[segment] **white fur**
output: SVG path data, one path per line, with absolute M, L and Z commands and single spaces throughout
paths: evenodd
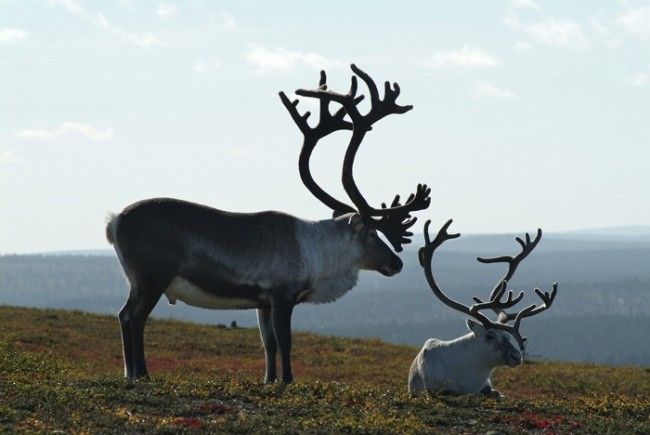
M 123 255 L 119 246 L 117 239 L 117 229 L 120 219 L 120 215 L 109 213 L 106 218 L 106 220 L 108 227 L 108 231 L 110 232 L 112 241 L 111 243 L 114 248 L 119 261 L 122 266 L 122 269 L 125 275 L 129 282 L 132 282 L 130 277 L 131 272 L 126 266 L 126 264 L 123 260 Z
M 426 391 L 430 393 L 445 392 L 460 394 L 477 394 L 492 391 L 491 374 L 495 367 L 506 364 L 499 352 L 486 344 L 484 334 L 471 332 L 454 340 L 446 341 L 433 338 L 427 340 L 413 361 L 409 372 L 408 387 L 410 393 L 414 394 Z M 507 337 L 507 333 L 500 331 L 494 331 L 497 340 Z
M 119 217 L 120 216 L 114 213 L 108 213 L 105 220 L 108 227 L 108 231 L 110 232 L 112 240 L 115 241 L 116 239 L 116 233 Z
M 176 276 L 172 281 L 165 291 L 170 304 L 174 305 L 176 300 L 180 300 L 188 305 L 204 308 L 213 309 L 244 309 L 257 308 L 257 302 L 252 300 L 244 299 L 218 297 L 205 291 L 181 277 Z
M 361 255 L 361 249 L 352 237 L 352 234 L 346 224 L 342 225 L 342 221 L 330 220 L 315 222 L 299 220 L 296 229 L 296 238 L 298 242 L 301 259 L 298 272 L 300 281 L 309 283 L 313 291 L 305 298 L 305 302 L 316 303 L 325 303 L 335 301 L 346 293 L 356 285 L 360 268 L 359 263 Z

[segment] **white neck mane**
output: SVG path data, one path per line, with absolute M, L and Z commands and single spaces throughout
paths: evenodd
M 354 242 L 346 222 L 339 220 L 323 220 L 325 221 L 314 222 L 300 221 L 296 231 L 296 235 L 300 249 L 300 275 L 303 280 L 309 283 L 314 292 L 305 301 L 313 303 L 322 303 L 331 302 L 339 298 L 356 285 L 358 279 L 359 267 L 360 247 Z

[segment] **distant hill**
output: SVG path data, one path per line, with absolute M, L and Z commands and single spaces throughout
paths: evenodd
M 650 249 L 650 226 L 639 225 L 632 226 L 586 229 L 564 232 L 551 232 L 543 234 L 543 242 L 537 247 L 536 252 L 609 250 L 622 249 Z M 506 234 L 465 234 L 460 238 L 443 245 L 440 251 L 471 252 L 481 256 L 487 253 L 493 253 L 508 252 L 518 246 L 514 240 L 515 236 L 523 236 L 524 232 L 514 232 Z M 71 256 L 115 256 L 113 248 L 101 249 L 59 251 L 35 253 L 35 255 Z M 413 243 L 405 246 L 407 250 L 411 251 L 419 249 L 423 242 L 423 234 L 416 232 L 413 238 Z M 534 228 L 530 232 L 534 236 Z
M 537 303 L 532 287 L 549 288 L 555 280 L 560 281 L 560 293 L 552 309 L 535 318 L 525 321 L 522 329 L 530 338 L 530 353 L 559 360 L 650 365 L 650 342 L 638 331 L 650 329 L 650 247 L 624 242 L 558 241 L 546 236 L 536 250 L 520 267 L 510 287 L 529 291 L 525 303 Z M 391 342 L 419 345 L 428 337 L 450 338 L 465 331 L 463 316 L 442 305 L 429 290 L 412 249 L 401 254 L 405 264 L 403 271 L 394 277 L 386 278 L 374 273 L 362 273 L 358 286 L 335 303 L 320 305 L 301 305 L 295 311 L 293 322 L 295 328 L 321 333 L 351 336 L 375 336 Z M 126 282 L 113 252 L 101 251 L 109 255 L 18 255 L 0 256 L 0 304 L 60 308 L 71 308 L 114 315 L 125 301 L 127 292 Z M 486 236 L 482 238 L 467 237 L 467 251 L 446 249 L 435 256 L 434 269 L 440 283 L 455 298 L 470 303 L 472 295 L 486 295 L 504 271 L 504 265 L 482 265 L 475 260 L 477 255 L 516 253 L 519 247 L 511 236 Z M 228 324 L 234 320 L 245 326 L 256 326 L 255 311 L 215 311 L 189 307 L 181 303 L 169 307 L 164 297 L 152 314 L 157 317 L 183 319 L 199 322 Z M 504 246 L 489 249 L 487 239 Z M 448 243 L 463 244 L 462 238 Z M 594 336 L 598 336 L 598 346 L 593 345 Z
M 600 251 L 625 250 L 650 249 L 650 237 L 643 239 L 635 239 L 616 236 L 596 238 L 574 234 L 545 234 L 535 251 L 536 254 L 545 253 L 576 251 Z M 501 255 L 512 252 L 516 252 L 518 245 L 515 240 L 516 235 L 522 237 L 525 233 L 504 235 L 464 235 L 447 243 L 441 247 L 440 251 L 473 253 L 478 256 L 485 255 Z M 422 238 L 416 235 L 412 245 L 408 245 L 407 249 L 411 251 L 419 249 Z
M 578 236 L 585 236 L 595 238 L 601 237 L 622 238 L 650 238 L 650 225 L 634 225 L 632 226 L 610 227 L 587 229 L 577 230 L 565 233 L 563 234 Z
M 39 252 L 32 254 L 27 254 L 30 255 L 53 256 L 115 256 L 115 251 L 112 249 L 89 249 L 87 250 L 77 250 L 57 251 Z

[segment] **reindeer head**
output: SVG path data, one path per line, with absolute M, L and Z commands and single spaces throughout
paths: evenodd
M 383 233 L 395 251 L 402 252 L 402 244 L 410 243 L 411 232 L 407 230 L 416 223 L 416 218 L 410 218 L 413 211 L 426 209 L 430 203 L 430 190 L 425 184 L 418 185 L 416 192 L 410 195 L 402 205 L 398 194 L 388 208 L 384 203 L 381 208 L 372 208 L 359 191 L 353 176 L 353 166 L 356 154 L 367 132 L 371 130 L 374 123 L 391 114 L 401 114 L 411 110 L 413 106 L 401 106 L 395 103 L 400 91 L 399 84 L 385 83 L 384 99 L 380 98 L 377 86 L 369 75 L 352 64 L 353 75 L 349 92 L 345 95 L 327 89 L 325 72 L 321 71 L 319 86 L 316 90 L 298 89 L 296 95 L 320 100 L 320 117 L 317 125 L 313 127 L 307 123 L 310 112 L 300 115 L 297 109 L 299 100 L 290 101 L 284 92 L 279 93 L 281 100 L 305 138 L 299 160 L 299 168 L 302 181 L 315 197 L 332 209 L 335 217 L 350 213 L 355 214 L 358 218 L 348 218 L 351 224 L 351 229 L 360 237 L 369 254 L 361 268 L 376 270 L 386 275 L 391 275 L 400 271 L 403 263 L 377 235 L 377 231 Z M 312 152 L 319 140 L 338 130 L 351 130 L 352 132 L 343 163 L 342 180 L 343 187 L 353 203 L 354 207 L 338 201 L 326 192 L 314 181 L 309 168 L 309 162 Z M 357 76 L 363 80 L 369 89 L 371 107 L 369 112 L 363 115 L 359 112 L 357 105 L 365 96 L 357 96 Z M 341 108 L 333 114 L 328 110 L 331 102 L 341 104 Z
M 470 331 L 475 337 L 475 348 L 479 354 L 479 359 L 485 362 L 491 367 L 495 367 L 503 365 L 511 367 L 515 367 L 521 364 L 522 360 L 522 353 L 512 344 L 510 334 L 500 330 L 492 328 L 486 328 L 483 324 L 470 319 L 466 319 L 467 326 Z
M 363 270 L 369 270 L 376 271 L 386 276 L 392 276 L 400 272 L 403 266 L 403 262 L 401 260 L 384 241 L 380 239 L 376 229 L 365 224 L 359 214 L 352 213 L 336 218 L 343 221 L 348 225 L 353 244 L 360 250 L 360 255 L 359 268 Z
M 509 313 L 505 311 L 520 302 L 524 296 L 524 292 L 520 292 L 515 298 L 512 291 L 508 291 L 506 300 L 502 300 L 507 288 L 508 281 L 512 278 L 520 262 L 529 255 L 541 239 L 542 231 L 538 229 L 537 235 L 533 241 L 527 233 L 524 240 L 518 237 L 516 239 L 523 249 L 516 257 L 506 256 L 490 258 L 476 258 L 481 263 L 492 263 L 503 262 L 508 264 L 508 271 L 491 292 L 487 301 L 483 301 L 477 297 L 473 298 L 475 303 L 471 306 L 465 305 L 450 298 L 440 289 L 434 279 L 431 267 L 431 263 L 434 251 L 447 240 L 459 237 L 461 234 L 448 234 L 447 230 L 453 221 L 449 219 L 440 230 L 434 240 L 430 241 L 429 230 L 430 221 L 426 222 L 424 227 L 425 245 L 419 250 L 419 257 L 420 263 L 424 269 L 427 281 L 436 297 L 448 306 L 469 316 L 478 322 L 468 320 L 468 325 L 475 336 L 485 341 L 487 348 L 497 349 L 504 357 L 503 362 L 508 365 L 513 364 L 517 355 L 512 351 L 508 335 L 513 336 L 522 352 L 525 347 L 526 338 L 521 335 L 519 330 L 522 319 L 538 314 L 551 306 L 557 294 L 558 284 L 554 283 L 552 292 L 543 292 L 537 288 L 533 289 L 543 302 L 541 306 L 531 305 L 516 313 Z M 480 311 L 490 309 L 498 315 L 497 321 L 492 321 Z M 494 343 L 488 347 L 487 341 Z M 514 320 L 513 325 L 507 324 Z

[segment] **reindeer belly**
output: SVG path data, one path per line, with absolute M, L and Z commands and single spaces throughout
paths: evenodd
M 214 309 L 249 309 L 261 307 L 260 298 L 253 298 L 225 296 L 221 296 L 213 292 L 209 292 L 196 285 L 182 277 L 176 276 L 167 288 L 165 292 L 170 304 L 174 305 L 177 299 L 189 305 L 203 308 Z

